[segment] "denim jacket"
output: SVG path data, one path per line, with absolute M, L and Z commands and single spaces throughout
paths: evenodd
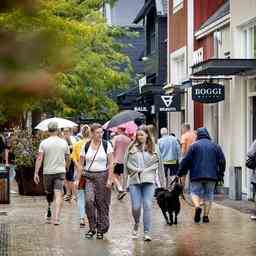
M 163 162 L 174 161 L 174 160 L 178 161 L 180 156 L 180 146 L 177 139 L 173 136 L 170 136 L 166 135 L 159 139 L 158 144 L 161 155 Z
M 129 147 L 125 154 L 124 161 L 124 186 L 132 184 L 151 183 L 155 183 L 159 186 L 165 187 L 165 181 L 163 165 L 161 159 L 160 154 L 156 146 L 156 148 L 152 155 L 147 155 L 144 159 L 143 167 L 144 166 L 143 170 L 140 170 L 141 163 L 140 152 L 136 145 L 131 148 Z

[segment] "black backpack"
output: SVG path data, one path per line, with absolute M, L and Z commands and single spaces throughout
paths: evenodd
M 103 147 L 106 154 L 107 154 L 108 142 L 109 141 L 103 140 L 102 141 Z M 85 155 L 86 155 L 89 149 L 91 142 L 92 141 L 90 141 L 86 143 L 85 146 Z

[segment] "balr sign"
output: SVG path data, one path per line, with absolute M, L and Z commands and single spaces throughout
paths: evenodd
M 223 85 L 210 83 L 204 83 L 202 84 L 198 84 L 193 86 L 192 89 L 192 99 L 195 101 L 203 103 L 216 103 L 224 100 L 225 98 L 225 88 Z

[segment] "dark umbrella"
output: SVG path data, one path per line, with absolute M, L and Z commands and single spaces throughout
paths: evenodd
M 136 111 L 130 110 L 127 110 L 123 111 L 113 117 L 108 124 L 107 129 L 114 127 L 116 127 L 124 123 L 126 123 L 130 121 L 133 121 L 137 119 L 145 119 L 145 118 L 144 114 L 141 113 Z

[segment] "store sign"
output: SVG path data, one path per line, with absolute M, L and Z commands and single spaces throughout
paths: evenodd
M 170 95 L 163 95 L 157 96 L 155 97 L 155 101 L 156 111 L 163 112 L 176 112 L 181 111 L 181 96 L 179 92 L 178 94 Z
M 204 83 L 202 84 L 198 84 L 193 86 L 192 89 L 192 99 L 197 102 L 206 103 L 216 103 L 224 100 L 225 98 L 225 88 L 223 85 L 210 83 Z
M 199 63 L 203 62 L 204 58 L 203 52 L 203 48 L 199 48 L 199 49 L 193 52 L 193 65 L 199 64 Z
M 144 78 L 143 76 L 140 80 L 139 78 L 139 91 L 141 95 L 142 92 L 142 87 L 146 85 L 147 82 L 146 77 L 145 75 Z
M 134 110 L 140 112 L 148 112 L 149 111 L 147 107 L 145 106 L 138 106 L 134 107 Z

